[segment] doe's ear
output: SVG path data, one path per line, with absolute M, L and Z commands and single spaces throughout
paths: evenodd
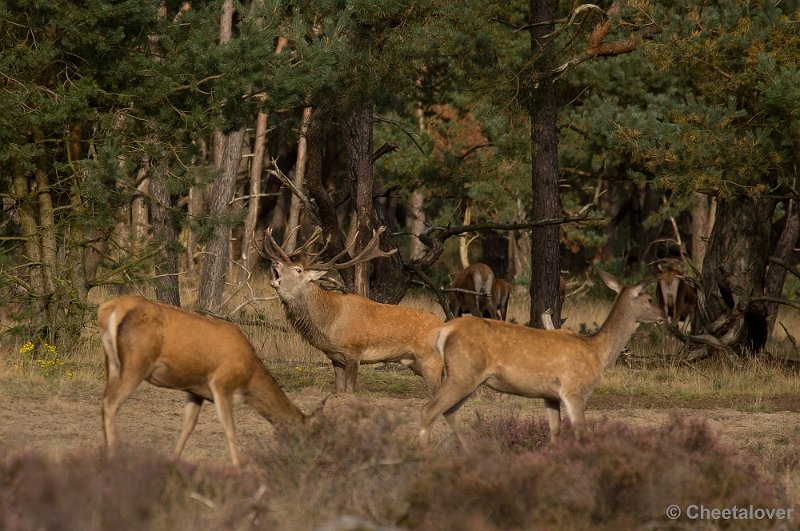
M 602 270 L 595 268 L 596 273 L 598 274 L 605 284 L 609 288 L 618 293 L 620 293 L 624 286 L 618 279 L 611 274 Z

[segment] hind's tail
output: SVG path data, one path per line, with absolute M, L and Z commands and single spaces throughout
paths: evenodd
M 118 379 L 121 367 L 117 345 L 117 334 L 120 322 L 120 311 L 112 305 L 103 304 L 98 311 L 98 323 L 100 330 L 101 340 L 106 356 L 108 376 L 109 379 Z

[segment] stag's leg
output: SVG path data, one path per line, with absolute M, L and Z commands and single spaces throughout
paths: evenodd
M 345 366 L 342 362 L 332 361 L 334 372 L 334 392 L 337 394 L 346 392 L 346 381 Z
M 192 393 L 187 393 L 184 409 L 182 428 L 175 450 L 175 456 L 179 458 L 189 437 L 193 431 L 196 425 L 204 398 Z
M 222 425 L 228 447 L 230 452 L 233 465 L 238 467 L 240 463 L 239 455 L 236 447 L 235 438 L 235 430 L 233 416 L 233 409 L 232 396 L 224 390 L 220 384 L 215 384 L 213 381 L 210 386 L 219 419 Z
M 107 455 L 113 457 L 119 444 L 116 430 L 116 417 L 119 410 L 122 405 L 136 389 L 144 379 L 148 369 L 147 365 L 142 363 L 136 364 L 132 358 L 123 371 L 118 372 L 109 368 L 106 387 L 102 404 L 102 415 Z
M 561 422 L 560 415 L 560 400 L 556 399 L 545 399 L 544 402 L 546 410 L 550 433 L 551 442 L 555 442 L 560 433 L 560 426 Z
M 344 370 L 345 372 L 345 392 L 350 393 L 355 393 L 355 386 L 358 373 L 359 366 L 360 364 L 358 360 L 346 359 Z

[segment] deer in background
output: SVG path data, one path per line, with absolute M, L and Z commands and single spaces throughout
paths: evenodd
M 233 413 L 233 397 L 241 397 L 263 417 L 273 424 L 301 424 L 307 418 L 288 398 L 256 355 L 252 345 L 237 326 L 231 323 L 198 315 L 175 307 L 136 296 L 122 296 L 102 304 L 98 311 L 98 323 L 105 356 L 107 379 L 102 405 L 102 416 L 107 454 L 113 458 L 118 444 L 116 421 L 118 410 L 144 379 L 159 387 L 181 390 L 187 392 L 182 428 L 175 450 L 176 457 L 180 455 L 197 422 L 202 403 L 206 400 L 214 402 L 234 467 L 241 463 L 236 446 Z
M 508 317 L 507 315 L 508 307 L 511 291 L 511 284 L 505 280 L 497 277 L 492 287 L 492 302 L 494 305 L 499 320 L 506 321 Z
M 493 287 L 495 283 L 495 274 L 488 265 L 481 263 L 476 263 L 468 266 L 458 273 L 453 282 L 451 288 L 455 290 L 450 292 L 449 297 L 450 310 L 454 317 L 461 317 L 465 312 L 477 317 L 486 317 L 494 319 L 500 319 L 497 312 L 497 306 L 493 299 Z
M 560 408 L 563 403 L 574 430 L 584 430 L 586 402 L 605 370 L 612 366 L 639 323 L 664 322 L 666 316 L 644 290 L 650 279 L 627 287 L 609 273 L 598 270 L 598 274 L 607 286 L 619 294 L 604 324 L 593 336 L 583 336 L 568 330 L 543 330 L 497 321 L 467 317 L 456 319 L 446 324 L 438 334 L 436 346 L 445 363 L 445 377 L 439 391 L 422 407 L 420 440 L 428 441 L 433 423 L 441 414 L 448 421 L 462 445 L 467 446 L 455 428 L 454 415 L 463 402 L 482 384 L 501 392 L 545 400 L 551 439 L 555 440 L 560 432 Z
M 656 299 L 658 304 L 663 310 L 669 322 L 678 326 L 681 331 L 686 332 L 691 325 L 691 321 L 697 301 L 697 294 L 695 289 L 688 281 L 679 265 L 671 264 L 664 266 L 659 264 L 658 282 L 656 288 Z
M 273 239 L 271 229 L 266 229 L 265 250 L 271 261 L 272 284 L 283 305 L 288 321 L 307 342 L 324 353 L 331 361 L 334 369 L 335 389 L 337 393 L 354 391 L 359 365 L 363 363 L 396 362 L 406 365 L 423 377 L 430 393 L 435 392 L 439 385 L 442 373 L 442 361 L 435 348 L 436 335 L 443 322 L 432 313 L 407 307 L 379 303 L 358 295 L 328 291 L 319 286 L 317 282 L 329 271 L 351 267 L 356 264 L 392 254 L 378 249 L 380 228 L 361 252 L 348 261 L 337 263 L 340 258 L 349 252 L 355 241 L 354 237 L 343 251 L 327 262 L 316 261 L 322 250 L 314 254 L 309 253 L 310 246 L 322 233 L 318 229 L 291 257 Z M 304 254 L 303 260 L 295 261 L 296 256 Z

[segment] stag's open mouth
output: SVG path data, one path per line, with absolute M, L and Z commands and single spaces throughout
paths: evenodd
M 273 288 L 277 289 L 279 287 L 281 278 L 280 279 L 280 274 L 279 269 L 277 264 L 273 262 L 270 267 L 271 275 L 271 279 L 270 284 Z

